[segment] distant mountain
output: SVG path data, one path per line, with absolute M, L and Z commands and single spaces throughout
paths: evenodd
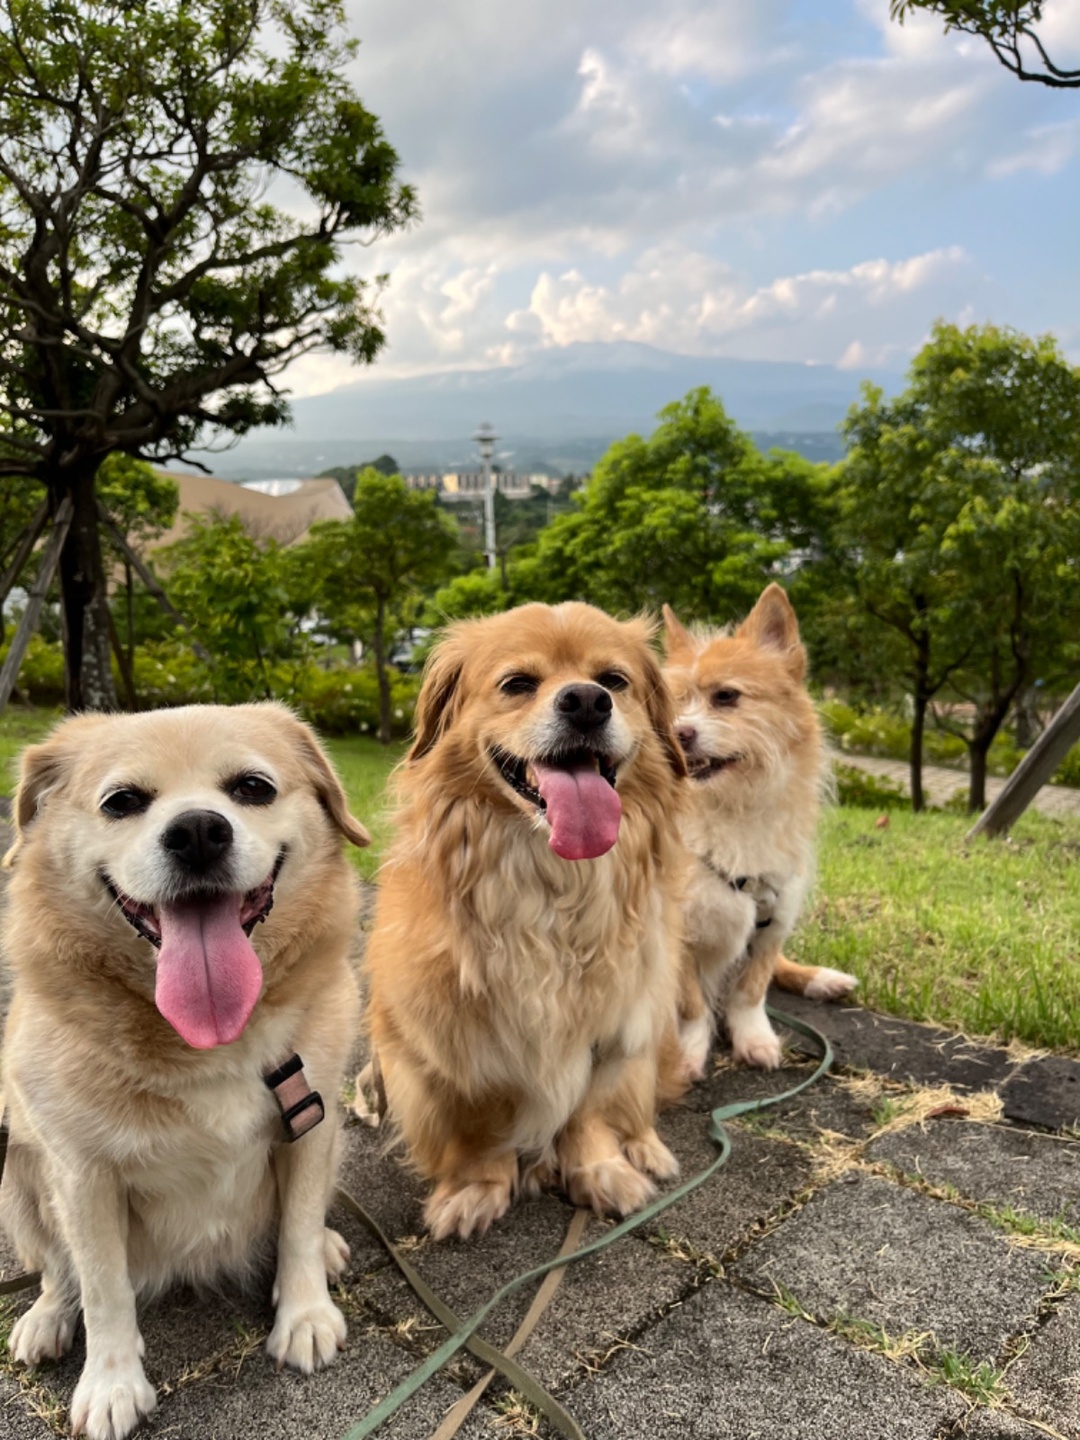
M 380 378 L 377 367 L 346 387 L 293 401 L 294 426 L 288 430 L 255 432 L 232 450 L 209 460 L 216 474 L 236 478 L 306 475 L 389 451 L 405 469 L 446 468 L 476 463 L 471 437 L 480 421 L 491 421 L 501 438 L 498 458 L 518 469 L 587 470 L 614 439 L 631 432 L 651 433 L 658 410 L 697 386 L 710 386 L 736 421 L 765 444 L 783 444 L 826 459 L 841 453 L 836 431 L 863 378 L 872 378 L 890 394 L 902 386 L 899 375 L 878 372 L 869 375 L 823 366 L 682 356 L 639 344 L 576 344 L 543 352 L 520 366 L 476 371 L 448 371 L 404 379 Z

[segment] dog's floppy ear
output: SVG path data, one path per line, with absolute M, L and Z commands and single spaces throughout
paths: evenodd
M 1 861 L 4 868 L 12 868 L 26 840 L 28 830 L 46 801 L 49 794 L 63 784 L 74 755 L 68 736 L 73 722 L 69 721 L 42 743 L 27 747 L 21 754 L 19 779 L 13 803 L 13 817 L 15 828 L 15 840 Z M 82 718 L 76 723 L 86 723 Z
M 428 658 L 415 712 L 415 737 L 406 762 L 412 764 L 427 754 L 450 726 L 460 706 L 460 679 L 465 664 L 456 626 L 436 646 Z
M 320 802 L 334 824 L 344 837 L 360 849 L 371 844 L 371 836 L 364 826 L 351 814 L 341 782 L 312 730 L 299 720 L 295 720 L 297 753 Z
M 797 617 L 785 591 L 775 581 L 765 589 L 747 618 L 738 628 L 736 635 L 750 639 L 760 647 L 784 652 L 789 668 L 797 680 L 802 679 L 806 670 L 806 653 L 800 641 Z
M 678 778 L 686 777 L 688 773 L 684 753 L 675 733 L 675 710 L 673 698 L 664 679 L 659 662 L 649 643 L 649 634 L 655 627 L 651 625 L 643 633 L 644 673 L 646 692 L 646 707 L 651 726 L 659 740 L 670 768 Z
M 665 657 L 669 657 L 680 650 L 691 650 L 695 648 L 693 638 L 677 618 L 673 610 L 668 604 L 664 604 L 662 609 L 663 619 L 663 644 Z

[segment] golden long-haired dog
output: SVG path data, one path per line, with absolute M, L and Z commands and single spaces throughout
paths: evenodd
M 772 583 L 735 632 L 684 629 L 668 606 L 664 609 L 665 679 L 676 701 L 676 733 L 685 753 L 691 781 L 689 799 L 681 814 L 681 833 L 695 861 L 685 911 L 687 948 L 702 994 L 683 995 L 683 1049 L 691 1074 L 701 1075 L 711 1041 L 716 1010 L 723 1010 L 736 1060 L 772 1069 L 781 1063 L 781 1046 L 764 1010 L 765 991 L 772 980 L 816 998 L 837 998 L 856 985 L 854 977 L 823 967 L 801 967 L 786 960 L 780 952 L 796 921 L 814 870 L 814 844 L 825 765 L 819 722 L 805 684 L 807 661 L 795 614 L 783 589 Z
M 335 1359 L 347 1327 L 326 1286 L 349 1259 L 346 1243 L 324 1224 L 339 1146 L 334 1104 L 359 1007 L 348 954 L 356 921 L 356 887 L 340 841 L 368 842 L 313 734 L 281 706 L 262 704 L 233 708 L 202 706 L 125 716 L 86 715 L 64 722 L 45 742 L 24 752 L 15 808 L 17 830 L 4 941 L 15 989 L 4 1040 L 4 1082 L 12 1132 L 1 1214 L 24 1264 L 42 1272 L 41 1296 L 13 1327 L 9 1349 L 28 1366 L 68 1351 L 81 1308 L 86 1329 L 86 1362 L 71 1403 L 72 1430 L 93 1440 L 122 1440 L 157 1403 L 144 1373 L 135 1299 L 173 1283 L 253 1275 L 277 1247 L 276 1320 L 266 1346 L 274 1360 L 308 1372 Z M 319 1105 L 309 1086 L 326 1096 L 331 1118 L 311 1129 Z
M 639 1207 L 677 1166 L 654 1131 L 658 1050 L 676 1000 L 683 854 L 674 822 L 685 765 L 672 728 L 671 704 L 643 621 L 621 623 L 582 603 L 535 605 L 449 627 L 430 659 L 418 704 L 416 739 L 401 773 L 397 837 L 384 867 L 366 962 L 370 986 L 370 1031 L 392 1123 L 401 1132 L 411 1163 L 434 1184 L 425 1215 L 434 1237 L 481 1232 L 505 1212 L 519 1184 L 559 1180 L 577 1203 L 623 1214 Z

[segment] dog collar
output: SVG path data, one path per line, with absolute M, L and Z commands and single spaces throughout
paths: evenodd
M 325 1119 L 325 1108 L 320 1094 L 309 1087 L 303 1068 L 303 1062 L 298 1054 L 294 1053 L 280 1066 L 264 1074 L 264 1082 L 274 1095 L 279 1107 L 286 1141 L 293 1143 Z
M 756 877 L 747 876 L 732 877 L 718 867 L 706 855 L 698 855 L 699 862 L 715 876 L 735 891 L 743 893 Z M 770 927 L 773 918 L 769 914 L 768 918 L 755 920 L 755 928 L 759 930 Z M 750 893 L 760 911 L 762 902 L 754 895 L 752 887 Z

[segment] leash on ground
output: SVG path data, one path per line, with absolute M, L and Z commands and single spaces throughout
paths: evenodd
M 437 1298 L 356 1201 L 339 1189 L 337 1198 L 375 1234 L 424 1304 L 451 1334 L 442 1344 L 395 1389 L 344 1435 L 341 1440 L 366 1440 L 420 1390 L 423 1385 L 465 1348 L 502 1373 L 522 1396 L 539 1409 L 566 1440 L 586 1440 L 576 1422 L 540 1384 L 503 1352 L 479 1340 L 475 1332 L 504 1299 L 524 1286 L 564 1270 L 567 1265 L 600 1252 L 624 1236 L 645 1225 L 703 1185 L 729 1161 L 732 1143 L 723 1122 L 783 1104 L 816 1082 L 833 1064 L 833 1051 L 827 1038 L 812 1026 L 770 1006 L 765 1009 L 772 1019 L 812 1041 L 822 1056 L 812 1075 L 779 1094 L 718 1107 L 710 1113 L 708 1133 L 719 1149 L 715 1158 L 702 1170 L 587 1245 L 572 1249 L 567 1240 L 555 1258 L 512 1279 L 464 1322 Z M 515 1371 L 528 1383 L 510 1378 Z M 576 1213 L 570 1226 L 580 1224 Z

